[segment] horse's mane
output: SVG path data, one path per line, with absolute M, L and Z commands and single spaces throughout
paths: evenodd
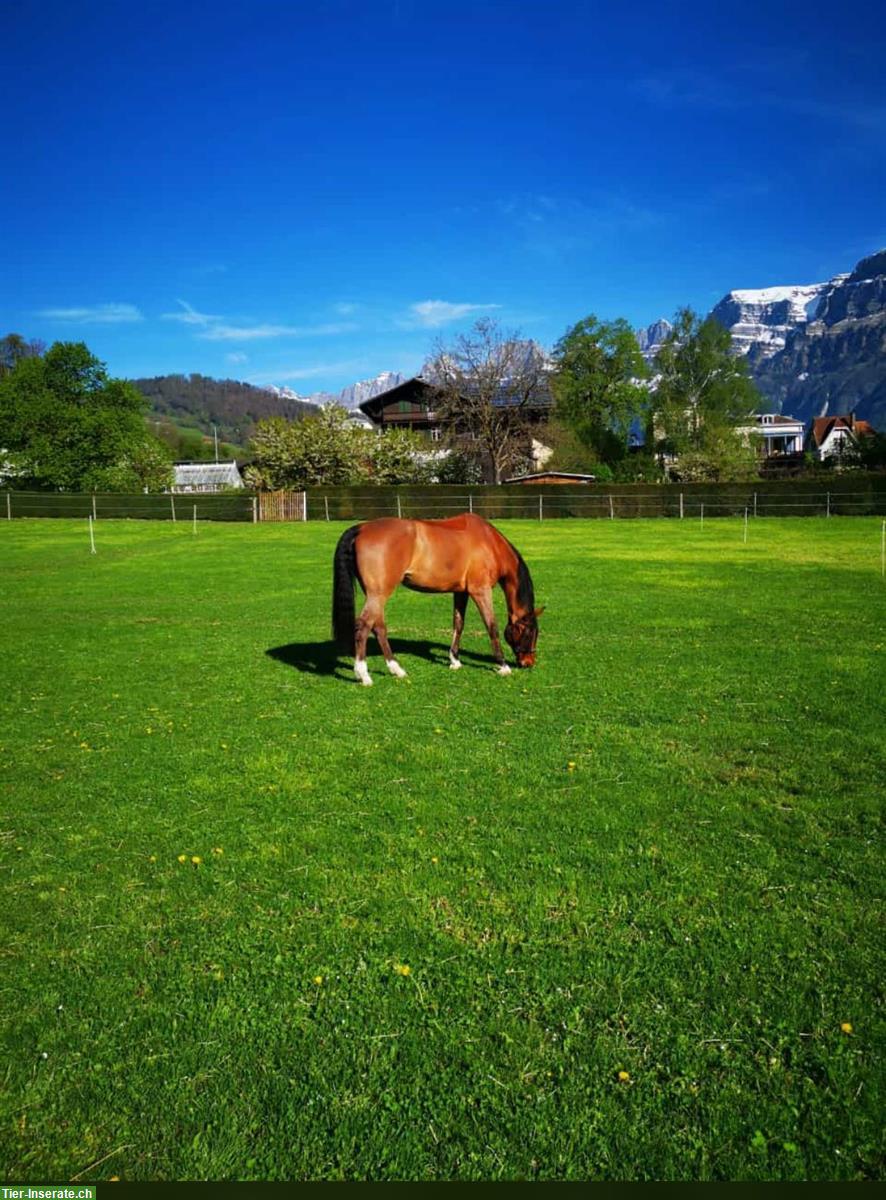
M 519 551 L 508 540 L 504 539 L 514 554 L 517 562 L 517 601 L 524 610 L 528 612 L 534 610 L 535 605 L 533 584 L 528 567 Z

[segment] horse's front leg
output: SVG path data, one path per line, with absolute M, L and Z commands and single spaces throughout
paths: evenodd
M 501 675 L 507 675 L 511 674 L 511 668 L 505 662 L 496 622 L 491 589 L 486 589 L 471 594 L 473 599 L 479 610 L 488 632 L 497 664 L 497 672 Z
M 468 592 L 455 592 L 454 596 L 453 625 L 453 634 L 450 649 L 450 669 L 455 670 L 460 669 L 462 665 L 459 656 L 460 642 L 464 626 L 468 597 Z

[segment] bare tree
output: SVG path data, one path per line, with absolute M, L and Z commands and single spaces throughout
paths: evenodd
M 537 344 L 521 339 L 517 333 L 504 334 L 494 320 L 485 318 L 478 321 L 469 333 L 459 335 L 450 347 L 438 343 L 423 371 L 424 377 L 437 388 L 434 411 L 451 446 L 462 449 L 472 445 L 485 458 L 493 481 L 497 484 L 527 450 L 530 426 L 540 406 L 550 406 L 545 357 Z

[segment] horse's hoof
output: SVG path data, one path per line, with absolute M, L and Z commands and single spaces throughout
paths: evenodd
M 372 682 L 367 668 L 365 662 L 355 664 L 354 671 L 357 680 L 364 686 L 372 686 Z
M 461 661 L 457 659 L 450 657 L 450 670 L 454 670 L 453 671 L 461 669 L 462 665 Z
M 407 678 L 407 673 L 399 664 L 396 660 L 389 660 L 386 664 L 391 675 L 397 678 Z
M 507 664 L 500 664 L 496 669 L 497 673 L 502 676 L 506 676 L 511 674 L 511 667 Z

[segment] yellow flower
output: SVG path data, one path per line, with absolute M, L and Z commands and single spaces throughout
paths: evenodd
M 573 761 L 569 761 L 567 764 L 567 769 L 572 772 L 576 767 L 576 763 Z
M 847 1035 L 853 1033 L 853 1027 L 851 1023 L 847 1022 L 843 1022 L 840 1027 L 842 1032 Z
M 181 863 L 185 863 L 187 860 L 187 855 L 185 854 L 180 854 L 178 857 L 178 861 Z
M 322 985 L 324 977 L 321 975 L 315 975 L 313 979 L 314 984 L 318 986 Z
M 153 863 L 157 861 L 157 856 L 155 855 L 150 855 L 149 858 L 149 862 Z
M 191 857 L 192 864 L 199 865 L 202 863 L 202 859 L 199 855 L 195 855 Z
M 631 1077 L 629 1073 L 625 1070 L 619 1070 L 617 1076 L 619 1082 L 624 1083 L 630 1082 Z
M 224 854 L 223 848 L 219 847 L 214 847 L 211 852 L 215 855 L 220 856 Z
M 430 861 L 434 864 L 436 864 L 439 862 L 439 858 L 436 856 L 432 856 Z
M 404 977 L 411 975 L 411 967 L 406 964 L 395 964 L 394 971 Z

